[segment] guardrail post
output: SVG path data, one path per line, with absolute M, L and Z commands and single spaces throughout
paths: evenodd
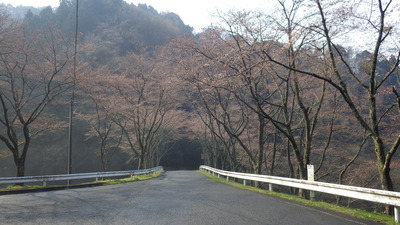
M 314 166 L 312 165 L 307 165 L 308 176 L 308 180 L 310 181 L 314 181 Z M 315 193 L 314 191 L 310 191 L 310 199 L 311 201 L 315 201 Z
M 218 172 L 218 178 L 220 178 L 220 174 Z
M 98 177 L 96 177 L 96 182 L 98 182 Z
M 43 181 L 43 186 L 46 187 L 47 186 L 47 182 L 45 181 Z
M 271 191 L 272 193 L 273 189 L 273 185 L 271 184 L 269 184 L 269 191 Z
M 246 180 L 243 180 L 243 185 L 246 186 Z
M 229 176 L 227 176 L 226 179 L 227 182 L 229 182 Z
M 400 208 L 398 207 L 394 207 L 395 221 L 396 223 L 400 223 Z

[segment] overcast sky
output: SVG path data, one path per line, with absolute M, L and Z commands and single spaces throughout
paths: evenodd
M 158 12 L 173 12 L 179 15 L 184 22 L 184 23 L 194 27 L 196 31 L 200 31 L 202 27 L 206 27 L 215 21 L 215 17 L 213 17 L 219 9 L 221 11 L 248 9 L 254 10 L 255 9 L 261 9 L 266 8 L 267 1 L 263 0 L 250 0 L 246 1 L 242 0 L 203 0 L 199 1 L 181 0 L 124 0 L 127 2 L 136 4 L 141 3 L 153 6 Z M 21 5 L 38 7 L 47 6 L 57 7 L 59 4 L 59 0 L 0 0 L 0 3 L 9 4 L 16 6 Z

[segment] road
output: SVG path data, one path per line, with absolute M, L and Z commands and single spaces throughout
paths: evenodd
M 261 224 L 322 224 L 326 225 L 333 224 L 344 224 L 348 225 L 357 224 L 376 224 L 376 223 L 360 220 L 344 215 L 311 207 L 265 195 L 235 188 L 219 183 L 209 181 L 206 177 L 199 173 L 191 171 L 171 171 L 151 180 L 116 185 L 58 191 L 13 195 L 0 196 L 0 224 L 97 224 L 121 224 L 146 225 L 171 224 L 175 225 L 200 224 L 238 224 L 242 225 Z

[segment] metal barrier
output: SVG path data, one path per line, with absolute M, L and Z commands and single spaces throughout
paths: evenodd
M 207 171 L 211 173 L 225 176 L 228 181 L 230 177 L 235 178 L 243 179 L 245 185 L 247 180 L 279 185 L 297 188 L 324 193 L 341 196 L 357 199 L 369 201 L 394 206 L 395 210 L 395 219 L 396 223 L 400 223 L 400 192 L 396 192 L 388 191 L 366 188 L 344 185 L 312 181 L 288 178 L 255 174 L 241 173 L 221 170 L 206 166 L 200 166 L 200 170 Z
M 129 176 L 145 174 L 154 173 L 164 168 L 160 166 L 152 168 L 148 169 L 140 170 L 120 171 L 102 172 L 86 173 L 72 174 L 50 175 L 36 176 L 14 177 L 4 177 L 0 178 L 0 184 L 26 183 L 33 182 L 43 182 L 43 186 L 46 186 L 48 181 L 60 181 L 69 180 L 86 179 L 95 178 L 97 182 L 99 178 L 109 177 L 124 176 Z

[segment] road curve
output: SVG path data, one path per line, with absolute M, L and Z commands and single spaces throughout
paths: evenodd
M 157 178 L 145 181 L 116 185 L 69 190 L 15 195 L 0 196 L 0 224 L 123 224 L 146 225 L 171 224 L 175 225 L 200 224 L 238 224 L 242 225 L 261 224 L 316 224 L 331 225 L 344 224 L 348 225 L 357 224 L 377 224 L 377 223 L 356 219 L 345 215 L 302 205 L 273 197 L 235 188 L 219 183 L 211 182 L 201 174 L 191 171 L 169 171 Z

